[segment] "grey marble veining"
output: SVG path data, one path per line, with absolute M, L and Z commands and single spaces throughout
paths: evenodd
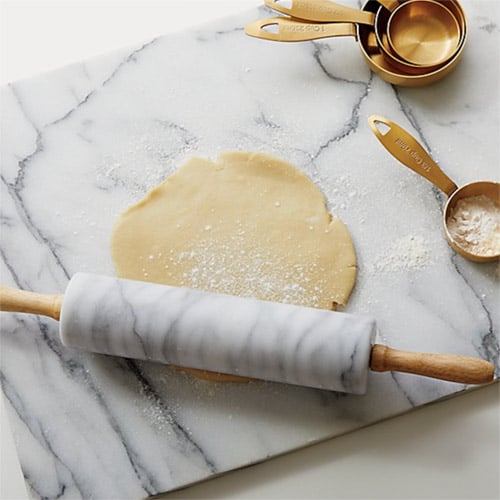
M 67 346 L 94 352 L 273 381 L 363 395 L 366 389 L 371 347 L 376 334 L 376 325 L 373 319 L 350 314 L 269 302 L 220 294 L 211 294 L 197 290 L 157 285 L 96 275 L 89 273 L 77 273 L 70 281 L 64 296 L 60 322 L 61 341 Z
M 470 26 L 468 45 L 457 69 L 440 83 L 419 89 L 397 89 L 371 74 L 352 38 L 286 45 L 247 38 L 243 33 L 244 24 L 271 14 L 263 8 L 173 36 L 157 38 L 139 46 L 8 86 L 1 93 L 1 282 L 40 292 L 61 293 L 78 270 L 113 276 L 109 247 L 110 232 L 120 212 L 175 170 L 182 161 L 193 155 L 215 158 L 220 151 L 239 149 L 267 152 L 286 159 L 308 174 L 325 194 L 331 211 L 347 224 L 356 246 L 359 268 L 356 286 L 346 311 L 376 317 L 383 341 L 395 348 L 427 352 L 445 352 L 484 357 L 499 366 L 498 268 L 493 264 L 473 264 L 456 255 L 447 244 L 440 224 L 444 197 L 428 183 L 390 158 L 369 130 L 366 119 L 371 113 L 386 116 L 413 133 L 457 184 L 482 179 L 498 180 L 500 5 L 488 0 L 463 0 Z M 58 324 L 47 318 L 1 314 L 1 382 L 23 470 L 30 491 L 36 498 L 138 498 L 162 492 L 393 416 L 438 399 L 468 390 L 460 385 L 402 374 L 369 374 L 367 394 L 360 396 L 267 382 L 228 385 L 199 381 L 155 363 L 120 359 L 64 347 L 59 341 Z

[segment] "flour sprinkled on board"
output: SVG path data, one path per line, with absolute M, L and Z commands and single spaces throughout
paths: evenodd
M 373 264 L 373 272 L 396 271 L 418 269 L 423 268 L 433 263 L 431 247 L 428 242 L 423 236 L 419 235 L 408 234 L 393 242 L 389 247 L 388 251 L 384 252 Z
M 167 283 L 171 273 L 177 273 L 176 269 L 180 266 L 187 270 L 181 274 L 180 286 L 254 298 L 265 300 L 271 300 L 279 295 L 282 302 L 312 307 L 319 307 L 320 298 L 325 294 L 326 282 L 317 281 L 312 285 L 310 275 L 312 270 L 316 270 L 318 263 L 299 263 L 292 266 L 280 265 L 280 261 L 286 259 L 272 254 L 256 245 L 250 245 L 244 234 L 236 234 L 226 241 L 219 239 L 199 239 L 190 249 L 177 254 L 172 250 L 165 256 L 159 255 L 155 258 L 162 259 Z M 143 270 L 146 279 L 148 273 L 146 265 Z

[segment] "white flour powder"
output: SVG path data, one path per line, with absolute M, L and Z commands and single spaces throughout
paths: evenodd
M 466 197 L 459 200 L 447 219 L 447 228 L 454 241 L 465 250 L 477 255 L 484 256 L 498 255 L 500 252 L 500 207 L 495 204 L 490 198 L 484 195 Z
M 372 270 L 375 272 L 394 272 L 404 270 L 422 269 L 432 264 L 432 252 L 429 242 L 421 235 L 408 234 L 395 241 L 387 248 L 382 253 L 379 257 L 375 259 Z

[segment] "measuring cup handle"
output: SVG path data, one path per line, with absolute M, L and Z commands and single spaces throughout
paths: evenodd
M 343 36 L 357 36 L 355 25 L 350 23 L 332 23 L 328 24 L 312 23 L 307 23 L 283 17 L 275 17 L 261 20 L 251 23 L 245 27 L 245 33 L 250 36 L 267 40 L 285 42 L 293 42 L 313 40 L 323 38 Z
M 457 189 L 457 185 L 445 174 L 424 149 L 409 133 L 393 122 L 380 116 L 373 115 L 368 118 L 368 122 L 372 130 L 377 138 L 393 157 L 397 159 L 403 164 L 431 182 L 442 191 L 449 196 Z M 381 123 L 383 126 L 384 132 L 378 127 Z
M 377 0 L 377 2 L 391 12 L 397 8 L 400 4 L 398 0 Z
M 312 21 L 325 22 L 351 22 L 370 25 L 374 25 L 375 15 L 371 12 L 365 11 L 348 7 L 326 0 L 292 0 L 290 4 L 288 1 L 289 7 L 279 2 L 281 0 L 265 0 L 265 5 L 272 9 L 295 18 Z M 393 0 L 382 0 L 385 2 L 390 2 Z

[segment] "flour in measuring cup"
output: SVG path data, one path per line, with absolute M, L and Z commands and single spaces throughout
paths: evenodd
M 487 256 L 498 255 L 500 252 L 500 207 L 493 202 L 490 198 L 484 195 L 478 195 L 465 198 L 459 200 L 451 212 L 446 221 L 448 230 L 455 242 L 465 250 L 479 256 Z

